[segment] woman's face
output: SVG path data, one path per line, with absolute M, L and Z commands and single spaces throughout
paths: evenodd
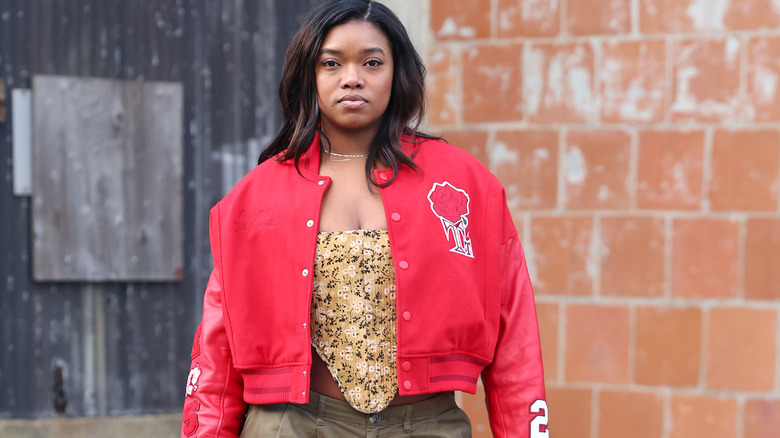
M 364 133 L 369 130 L 375 133 L 389 102 L 392 89 L 393 73 L 393 57 L 388 39 L 377 27 L 366 22 L 353 21 L 333 27 L 324 38 L 315 69 L 318 100 L 323 130 L 328 134 L 339 130 L 345 133 Z

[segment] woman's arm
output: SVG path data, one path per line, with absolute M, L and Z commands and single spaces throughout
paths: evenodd
M 491 428 L 495 438 L 541 438 L 550 436 L 547 430 L 548 411 L 546 402 L 540 342 L 534 298 L 522 248 L 508 212 L 505 210 L 505 227 L 510 237 L 502 244 L 501 283 L 501 310 L 498 340 L 493 362 L 482 373 Z
M 205 291 L 202 321 L 197 330 L 192 352 L 191 370 L 188 377 L 183 417 L 182 438 L 204 437 L 213 438 L 237 438 L 242 426 L 247 405 L 243 400 L 243 381 L 232 365 L 232 359 L 223 321 L 221 299 L 221 283 L 218 269 L 214 268 Z

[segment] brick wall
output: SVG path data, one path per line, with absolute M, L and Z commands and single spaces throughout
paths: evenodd
M 780 300 L 780 2 L 768 0 L 430 0 L 430 38 L 428 53 L 431 103 L 428 128 L 477 156 L 501 179 L 526 250 L 536 293 L 551 417 L 550 430 L 554 438 L 777 438 L 780 434 L 780 384 L 778 339 Z M 490 436 L 481 396 L 464 398 L 477 437 Z

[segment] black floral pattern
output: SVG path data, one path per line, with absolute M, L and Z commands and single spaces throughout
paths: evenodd
M 366 413 L 378 412 L 387 407 L 397 392 L 395 278 L 387 230 L 354 230 L 342 232 L 319 232 L 317 245 L 311 314 L 311 338 L 313 346 L 328 368 L 346 399 L 356 410 Z

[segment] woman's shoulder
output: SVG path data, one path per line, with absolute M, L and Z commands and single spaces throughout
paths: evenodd
M 271 158 L 261 163 L 254 167 L 231 188 L 224 196 L 221 201 L 223 204 L 241 199 L 247 197 L 262 197 L 264 193 L 272 191 L 271 187 L 278 187 L 284 184 L 279 180 L 283 174 L 291 172 L 296 172 L 292 162 L 281 161 Z

